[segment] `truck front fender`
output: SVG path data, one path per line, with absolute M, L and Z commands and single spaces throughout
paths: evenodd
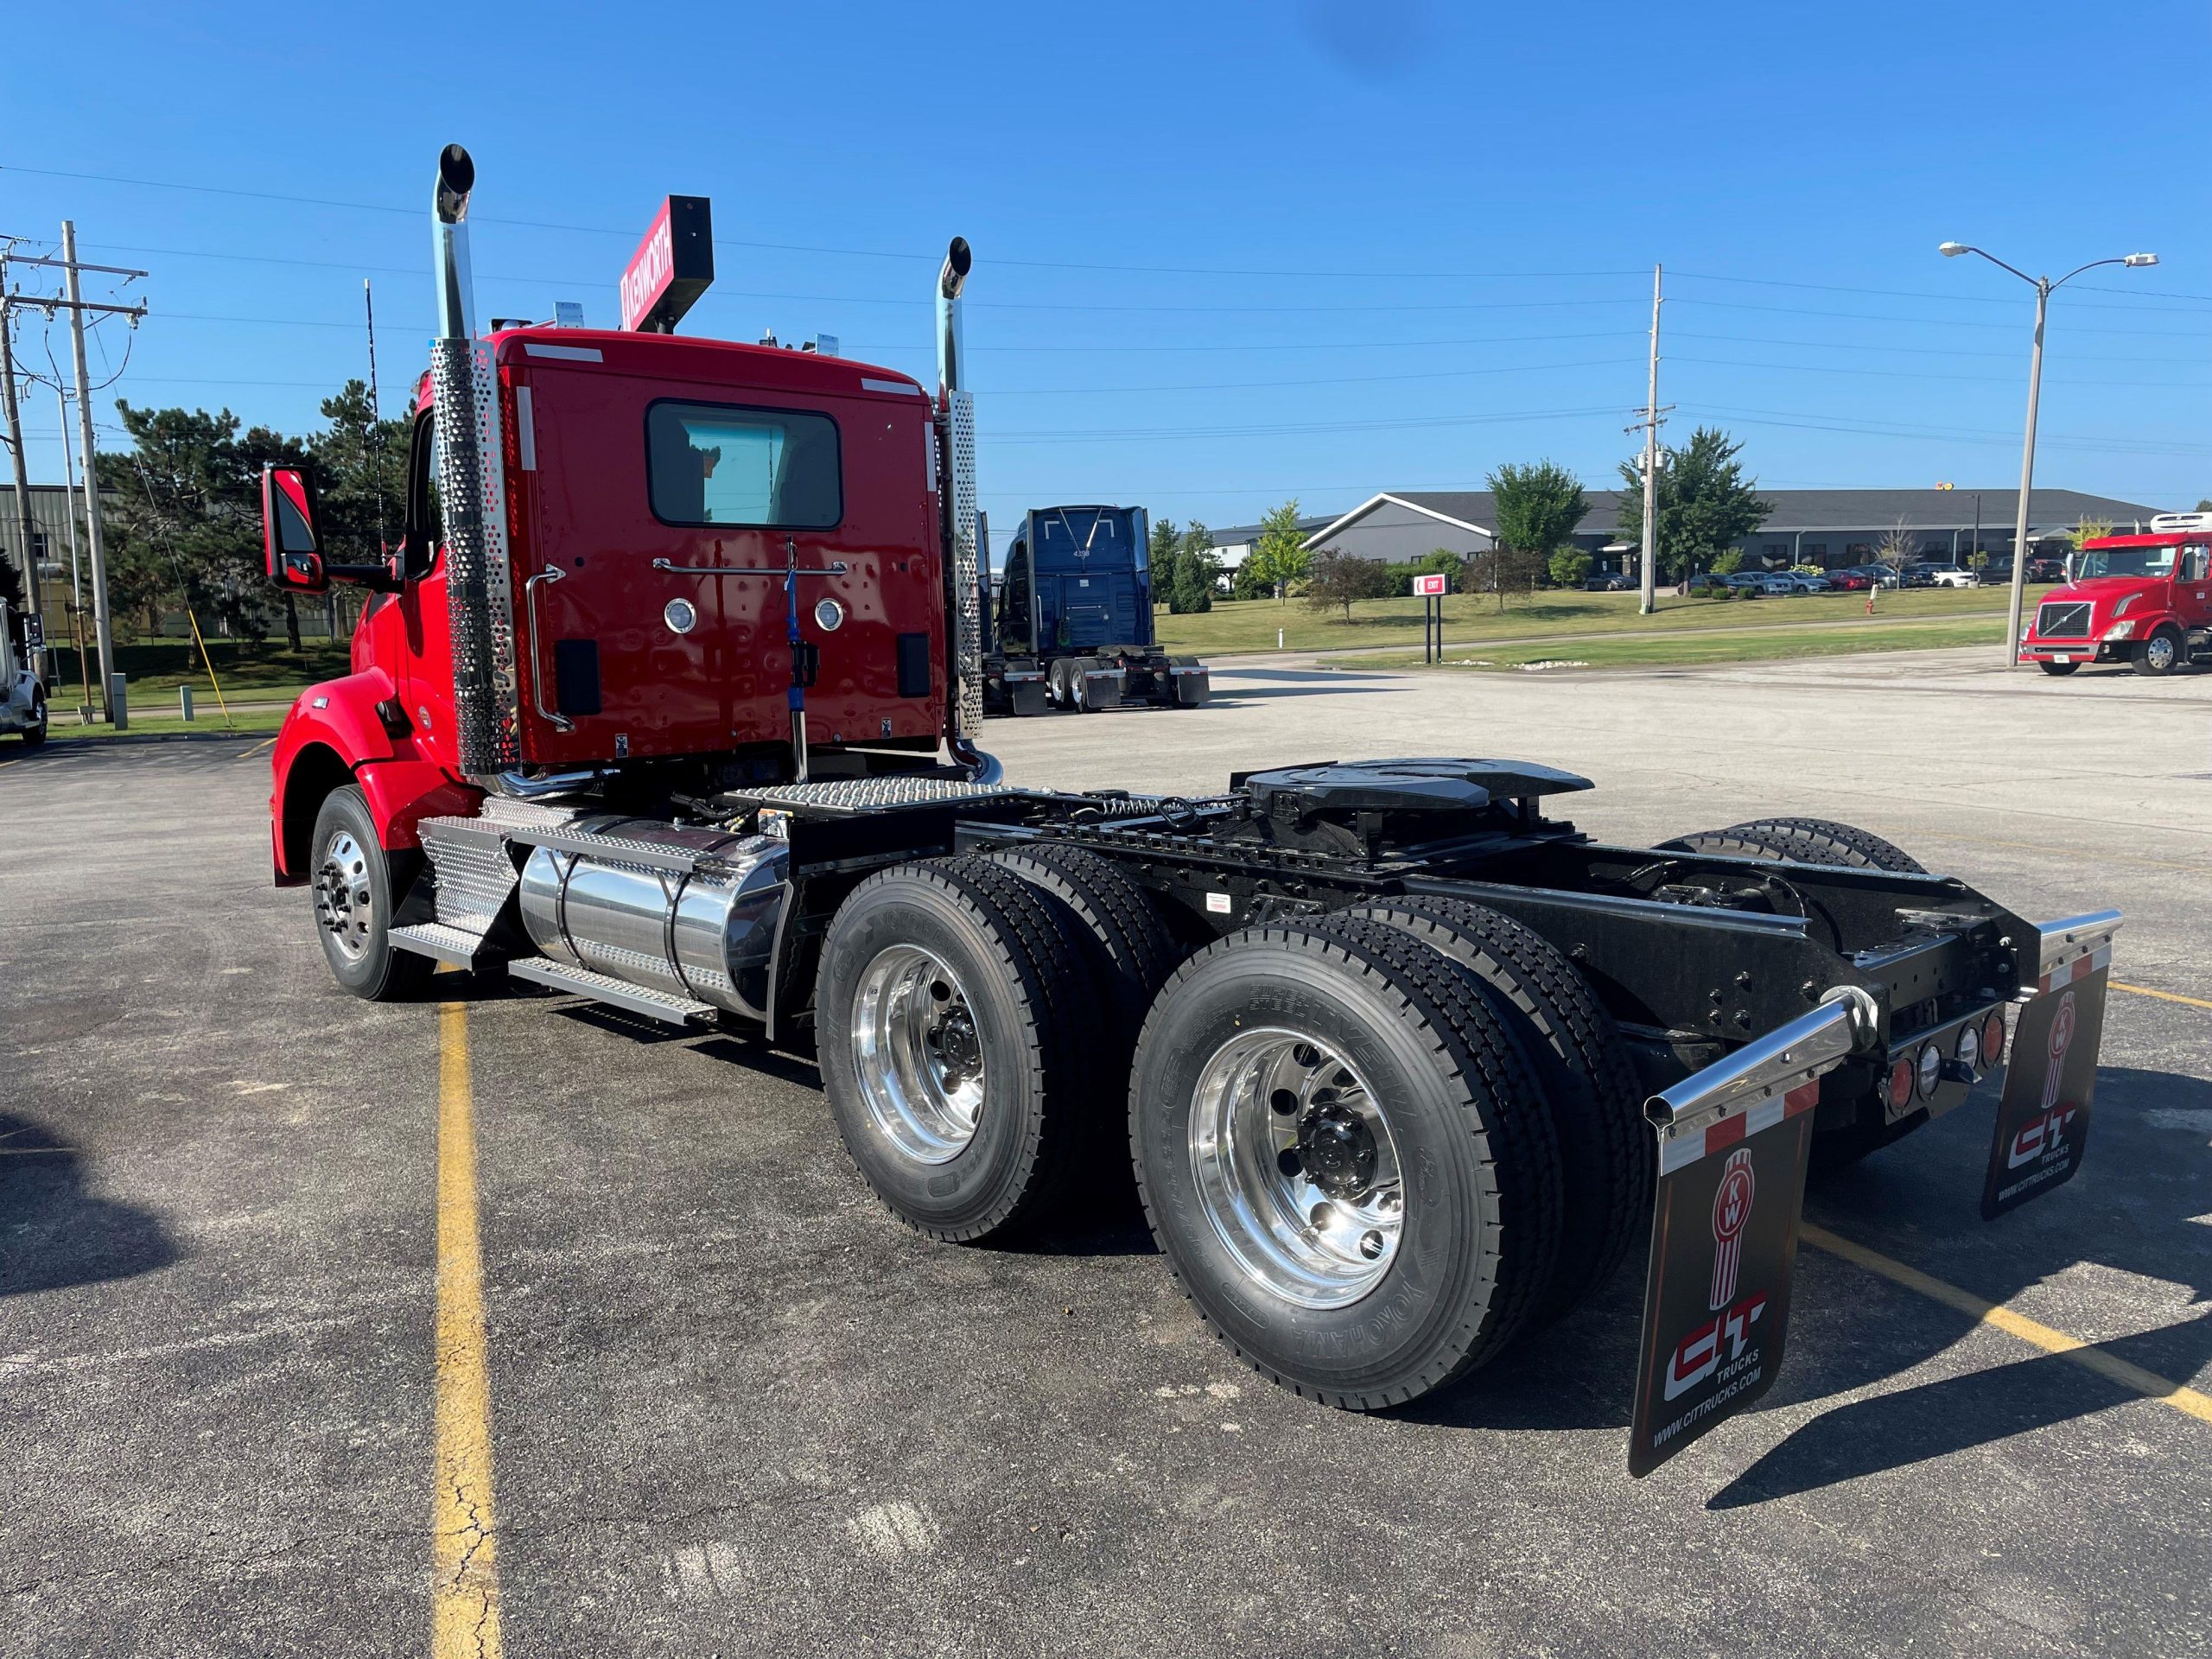
M 351 783 L 362 789 L 382 843 L 388 850 L 419 846 L 418 823 L 427 815 L 473 812 L 481 792 L 454 779 L 438 761 L 422 754 L 411 734 L 394 738 L 378 711 L 378 704 L 394 698 L 395 688 L 388 673 L 373 669 L 311 687 L 301 695 L 286 718 L 271 755 L 270 816 L 273 873 L 276 886 L 297 886 L 308 879 L 313 826 L 322 801 L 332 791 Z

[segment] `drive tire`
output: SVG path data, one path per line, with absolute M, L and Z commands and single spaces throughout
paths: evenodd
M 2078 670 L 2080 664 L 2069 662 L 2064 663 L 2045 660 L 2038 664 L 2044 674 L 2061 677 L 2072 675 Z
M 1518 1035 L 1554 1123 L 1563 1173 L 1561 1243 L 1553 1279 L 1536 1318 L 1543 1322 L 1566 1314 L 1611 1277 L 1643 1234 L 1650 1214 L 1656 1176 L 1656 1136 L 1641 1112 L 1642 1094 L 1630 1056 L 1612 1019 L 1566 955 L 1536 932 L 1498 912 L 1465 900 L 1426 897 L 1389 899 L 1357 906 L 1344 914 L 1381 921 L 1444 953 L 1484 983 L 1500 1025 Z
M 1040 844 L 989 854 L 988 862 L 1007 869 L 1047 896 L 1049 901 L 1065 907 L 1097 948 L 1093 968 L 1106 1004 L 1113 1009 L 1112 1046 L 1122 1066 L 1153 1001 L 1181 956 L 1157 907 L 1141 887 L 1111 860 L 1078 848 Z
M 2146 639 L 2138 643 L 2131 656 L 2131 666 L 2137 674 L 2154 677 L 2163 677 L 2174 672 L 2183 662 L 2187 654 L 2185 641 L 2180 632 L 2170 624 L 2162 624 Z
M 1560 1166 L 1551 1123 L 1513 1040 L 1495 1017 L 1480 983 L 1450 958 L 1382 923 L 1339 917 L 1248 929 L 1219 940 L 1185 963 L 1166 986 L 1141 1035 L 1130 1084 L 1130 1147 L 1148 1220 L 1180 1288 L 1206 1325 L 1255 1370 L 1283 1387 L 1344 1409 L 1374 1410 L 1403 1404 L 1446 1385 L 1501 1352 L 1530 1319 L 1550 1279 L 1560 1242 Z M 1271 1042 L 1294 1054 L 1298 1042 L 1339 1058 L 1385 1110 L 1395 1164 L 1403 1173 L 1396 1244 L 1370 1284 L 1344 1305 L 1309 1306 L 1274 1288 L 1231 1247 L 1219 1203 L 1207 1198 L 1193 1125 L 1209 1122 L 1198 1091 L 1245 1043 Z
M 385 849 L 378 840 L 373 818 L 359 788 L 349 785 L 331 791 L 318 808 L 309 845 L 309 891 L 315 907 L 317 936 L 334 979 L 351 995 L 375 1001 L 404 1001 L 420 993 L 435 969 L 430 958 L 393 946 L 389 933 L 395 908 L 420 868 L 421 854 L 409 849 Z
M 1751 821 L 1719 830 L 1694 834 L 1661 845 L 1662 849 L 1925 874 L 1924 867 L 1894 844 L 1870 832 L 1838 822 L 1802 817 L 1773 817 Z
M 842 1139 L 864 1180 L 891 1211 L 918 1231 L 943 1241 L 969 1242 L 1014 1235 L 1049 1217 L 1070 1185 L 1081 1158 L 1115 1117 L 1109 1090 L 1086 1046 L 1100 994 L 1090 965 L 1090 945 L 1071 912 L 1005 868 L 978 857 L 902 864 L 862 880 L 835 914 L 824 941 L 817 986 L 817 1049 L 826 1094 Z M 918 949 L 948 970 L 981 1064 L 981 1101 L 967 1138 L 948 1154 L 900 1145 L 898 1116 L 880 1079 L 865 1087 L 855 1004 L 880 965 Z

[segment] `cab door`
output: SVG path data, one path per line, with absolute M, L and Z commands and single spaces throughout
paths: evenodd
M 2183 626 L 2193 632 L 2212 627 L 2212 545 L 2191 543 L 2179 549 L 2174 580 L 2174 611 Z

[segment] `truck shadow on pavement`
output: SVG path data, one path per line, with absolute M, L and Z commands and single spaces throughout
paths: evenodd
M 2212 1296 L 2212 1232 L 2194 1219 L 2212 1211 L 2212 1164 L 2201 1154 L 2212 1129 L 2212 1083 L 2164 1072 L 2102 1068 L 2088 1158 L 2075 1183 L 1992 1224 L 1979 1218 L 1980 1181 L 1994 1103 L 1993 1090 L 1920 1134 L 1814 1187 L 1808 1215 L 1835 1232 L 2000 1305 L 2046 1281 L 2056 1281 L 2057 1299 L 2032 1298 L 2020 1311 L 2076 1336 L 2093 1334 L 2063 1309 L 2088 1287 L 2109 1321 L 2113 1298 L 2129 1289 L 2157 1299 L 2113 1320 L 2156 1327 L 2093 1344 L 2105 1354 L 2184 1386 L 2212 1357 L 2212 1319 L 2198 1306 Z M 1708 1501 L 1712 1509 L 1739 1508 L 1795 1496 L 2090 1416 L 2145 1396 L 2064 1357 L 2036 1352 L 1999 1335 L 2018 1358 L 1839 1404 L 1795 1431 Z M 1631 1409 L 1645 1261 L 1640 1249 L 1591 1302 L 1449 1391 L 1395 1413 L 1406 1421 L 1491 1431 L 1627 1428 Z M 1978 1321 L 1808 1245 L 1802 1245 L 1789 1350 L 1775 1387 L 1752 1414 L 1856 1394 L 1916 1369 L 1978 1331 Z
M 1394 689 L 1404 676 L 1330 670 L 1226 669 L 1240 683 L 1215 690 L 1207 706 L 1236 707 L 1252 702 L 1310 696 L 1365 695 Z M 1240 683 L 1253 680 L 1268 682 L 1259 686 Z
M 79 1152 L 46 1126 L 17 1114 L 0 1112 L 0 1298 L 134 1276 L 167 1267 L 181 1254 L 159 1216 L 137 1206 L 102 1198 L 90 1192 Z
M 2212 1319 L 2201 1308 L 2212 1285 L 2212 1243 L 2197 1218 L 2212 1211 L 2212 1167 L 2202 1154 L 2212 1128 L 2212 1082 L 2127 1068 L 2102 1068 L 2083 1173 L 2067 1187 L 1991 1224 L 1981 1223 L 1971 1192 L 1944 1202 L 1900 1203 L 1900 1189 L 1930 1188 L 1956 1166 L 1910 1167 L 1910 1141 L 1835 1180 L 1816 1196 L 1820 1220 L 1999 1305 L 2048 1281 L 2058 1294 L 2033 1299 L 2018 1311 L 2081 1337 L 2090 1316 L 2064 1311 L 2087 1287 L 2104 1325 L 2155 1323 L 2151 1329 L 2091 1344 L 2096 1351 L 2184 1387 L 2212 1357 Z M 1794 1432 L 1709 1501 L 1711 1509 L 1737 1509 L 1897 1469 L 2144 1400 L 2144 1395 L 2065 1356 L 2030 1352 L 2011 1361 L 1840 1404 Z M 1853 1339 L 1794 1344 L 1770 1405 L 1853 1392 L 1912 1369 L 1980 1328 L 1967 1314 L 1886 1285 L 1853 1319 Z M 1958 1130 L 1977 1155 L 1986 1149 L 1988 1112 L 1960 1112 L 1929 1133 Z M 1882 1235 L 1894 1227 L 1910 1237 L 1892 1246 Z M 1790 1371 L 1812 1358 L 1793 1389 Z

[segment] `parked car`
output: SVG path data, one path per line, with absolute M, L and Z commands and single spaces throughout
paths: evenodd
M 1923 562 L 1909 568 L 1907 572 L 1908 584 L 1913 586 L 1963 588 L 1974 586 L 1976 580 L 1973 572 L 1955 563 L 1936 562 Z M 1920 580 L 1910 580 L 1916 575 Z
M 1583 585 L 1583 592 L 1617 592 L 1629 590 L 1633 585 L 1626 576 L 1617 573 L 1599 573 L 1586 579 Z
M 1717 584 L 1745 596 L 1759 596 L 1768 592 L 1769 575 L 1763 572 L 1738 571 L 1713 578 Z
M 1763 571 L 1751 574 L 1761 586 L 1759 590 L 1768 596 L 1789 596 L 1808 591 L 1800 585 L 1801 579 L 1789 573 Z
M 1848 567 L 1828 572 L 1827 582 L 1831 588 L 1847 591 L 1865 591 L 1874 588 L 1880 582 L 1880 576 L 1861 567 Z

